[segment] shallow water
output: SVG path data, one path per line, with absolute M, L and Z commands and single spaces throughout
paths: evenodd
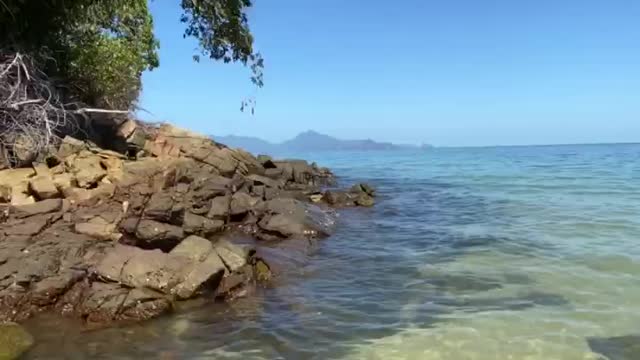
M 46 317 L 27 324 L 38 342 L 27 358 L 40 359 L 158 358 L 163 359 L 594 359 L 640 359 L 640 351 L 636 341 L 640 336 L 640 145 L 597 145 L 589 146 L 517 147 L 462 149 L 438 149 L 422 152 L 315 154 L 296 154 L 332 168 L 347 183 L 363 179 L 377 186 L 381 195 L 375 208 L 341 211 L 338 230 L 276 285 L 230 305 L 193 304 L 176 315 L 134 326 L 97 331 L 82 331 L 77 324 Z

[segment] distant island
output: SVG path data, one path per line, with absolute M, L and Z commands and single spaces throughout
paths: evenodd
M 240 136 L 231 135 L 227 136 L 211 136 L 215 141 L 223 143 L 229 146 L 242 148 L 256 154 L 265 153 L 274 153 L 292 151 L 367 151 L 421 149 L 426 149 L 432 147 L 428 145 L 417 146 L 413 145 L 403 145 L 386 142 L 377 142 L 371 139 L 359 140 L 347 140 L 339 139 L 310 130 L 301 133 L 292 139 L 279 143 L 272 143 L 256 137 Z

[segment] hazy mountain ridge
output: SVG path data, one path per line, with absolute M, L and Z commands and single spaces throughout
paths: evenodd
M 288 151 L 364 151 L 387 150 L 419 149 L 419 146 L 394 144 L 389 142 L 377 142 L 371 139 L 357 140 L 345 140 L 336 138 L 310 130 L 299 134 L 292 139 L 279 143 L 272 143 L 256 137 L 228 135 L 230 136 L 211 136 L 214 140 L 232 147 L 239 147 L 253 153 L 270 153 Z

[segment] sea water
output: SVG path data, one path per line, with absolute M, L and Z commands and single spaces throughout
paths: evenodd
M 229 305 L 194 304 L 172 316 L 132 326 L 95 331 L 85 331 L 72 322 L 46 317 L 27 324 L 38 342 L 27 359 L 146 359 L 518 359 L 640 359 L 640 144 L 471 148 L 387 152 L 292 154 L 332 168 L 344 185 L 363 180 L 377 186 L 379 195 L 375 208 L 341 210 L 336 234 L 327 239 L 272 286 Z

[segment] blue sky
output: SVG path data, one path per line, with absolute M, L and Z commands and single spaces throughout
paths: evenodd
M 265 87 L 257 90 L 250 85 L 248 68 L 207 61 L 191 62 L 197 43 L 182 38 L 179 1 L 151 1 L 157 35 L 161 43 L 159 68 L 144 75 L 141 106 L 152 114 L 141 114 L 148 120 L 167 121 L 208 134 L 257 136 L 274 141 L 285 140 L 309 128 L 341 138 L 366 138 L 403 143 L 428 143 L 447 146 L 610 142 L 640 142 L 640 0 L 420 0 L 392 1 L 370 0 L 257 0 L 249 15 L 257 47 L 265 56 Z M 254 95 L 257 101 L 255 116 L 238 111 L 242 99 Z

